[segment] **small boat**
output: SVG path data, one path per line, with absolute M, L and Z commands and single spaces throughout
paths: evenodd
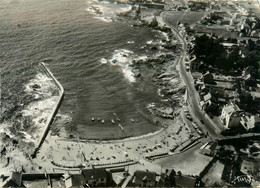
M 105 121 L 102 119 L 101 123 L 102 122 L 103 125 Z
M 95 121 L 95 118 L 93 116 L 91 120 L 94 121 Z
M 112 118 L 111 121 L 113 125 L 115 122 Z
M 124 130 L 121 124 L 119 122 L 118 126 L 123 130 Z

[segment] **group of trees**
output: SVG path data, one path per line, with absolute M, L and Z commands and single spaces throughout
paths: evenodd
M 234 46 L 230 49 L 226 49 L 222 44 L 225 39 L 212 36 L 214 37 L 208 37 L 207 35 L 203 35 L 195 38 L 195 44 L 194 52 L 198 60 L 204 62 L 205 67 L 210 65 L 216 68 L 222 69 L 228 71 L 233 70 L 242 72 L 243 69 L 249 66 L 252 66 L 257 69 L 260 69 L 260 41 L 256 42 L 249 40 L 243 52 L 245 56 L 242 58 L 240 46 Z M 230 42 L 236 42 L 236 39 L 230 39 L 229 43 Z

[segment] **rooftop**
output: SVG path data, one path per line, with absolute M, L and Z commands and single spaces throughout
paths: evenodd
M 155 172 L 143 171 L 136 171 L 135 173 L 136 181 L 145 181 L 143 180 L 151 181 L 155 181 L 156 179 L 156 174 Z
M 196 183 L 196 178 L 195 178 L 188 176 L 177 176 L 175 180 L 176 186 L 177 187 L 195 187 Z
M 96 169 L 88 169 L 82 170 L 82 173 L 86 180 L 92 179 L 96 179 L 105 178 L 107 177 L 107 174 L 104 168 L 98 168 Z

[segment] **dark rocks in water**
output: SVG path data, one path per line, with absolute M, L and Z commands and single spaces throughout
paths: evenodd
M 18 144 L 18 140 L 12 140 L 13 145 L 17 145 Z
M 163 60 L 167 57 L 165 56 L 167 55 L 163 54 L 158 57 L 158 58 L 162 60 L 163 58 Z
M 134 69 L 133 72 L 135 77 L 140 77 L 141 75 L 141 73 L 139 69 Z
M 174 58 L 174 55 L 170 54 L 166 54 L 166 58 L 170 58 L 168 59 Z
M 158 64 L 162 64 L 166 62 L 164 59 L 162 59 L 157 62 Z
M 112 63 L 116 64 L 117 62 L 117 60 L 112 60 Z
M 128 66 L 130 67 L 134 67 L 135 65 L 135 61 L 134 59 L 131 63 L 130 62 Z
M 157 50 L 159 49 L 155 46 L 151 47 L 151 50 Z
M 150 22 L 148 26 L 151 27 L 155 28 L 158 27 L 158 22 L 155 17 L 154 17 L 152 21 Z
M 74 137 L 71 133 L 69 136 L 70 139 L 74 138 Z
M 36 89 L 42 88 L 37 84 L 35 84 L 31 86 L 31 88 Z
M 10 136 L 9 135 L 5 133 L 1 133 L 1 137 L 2 141 L 6 141 L 10 140 Z
M 164 27 L 160 28 L 161 31 L 166 32 L 170 32 L 171 30 L 171 28 L 167 27 Z
M 165 42 L 167 43 L 161 46 L 166 49 L 172 50 L 177 49 L 175 48 L 177 47 L 169 42 Z
M 3 148 L 0 153 L 1 153 L 1 156 L 5 155 L 7 150 L 6 151 L 6 147 L 3 147 Z
M 136 22 L 138 23 L 135 23 L 131 26 L 136 27 L 141 27 L 145 25 L 145 24 L 141 22 Z

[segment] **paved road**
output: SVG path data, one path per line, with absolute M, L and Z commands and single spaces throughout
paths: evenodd
M 216 130 L 217 130 L 217 125 L 213 124 L 209 119 L 205 117 L 205 113 L 199 106 L 199 102 L 196 94 L 197 92 L 191 79 L 186 70 L 185 63 L 185 59 L 187 51 L 187 42 L 185 38 L 176 29 L 172 24 L 168 22 L 167 17 L 167 12 L 162 12 L 161 15 L 163 19 L 163 20 L 172 30 L 176 35 L 178 39 L 182 45 L 182 52 L 180 57 L 178 63 L 180 67 L 180 72 L 182 77 L 186 84 L 188 91 L 188 101 L 196 117 L 203 121 L 203 125 L 201 122 L 201 124 L 207 131 L 210 137 L 214 140 L 220 139 L 223 138 Z

